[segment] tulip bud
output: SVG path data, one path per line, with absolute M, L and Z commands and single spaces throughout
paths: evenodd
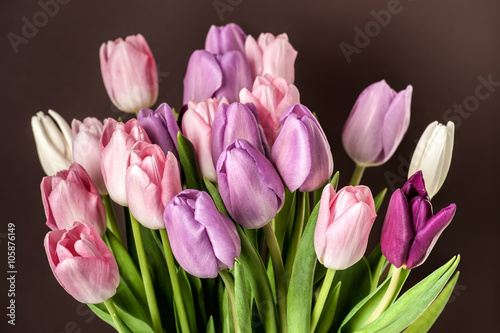
M 279 175 L 269 160 L 258 150 L 245 140 L 237 139 L 226 148 L 220 156 L 216 167 L 218 183 L 221 196 L 226 207 L 233 219 L 244 227 L 250 229 L 257 229 L 265 225 L 272 220 L 281 209 L 284 202 L 284 187 Z
M 367 87 L 359 96 L 344 126 L 342 136 L 342 140 L 344 148 L 352 160 L 362 166 L 375 166 L 385 163 L 394 153 L 401 141 L 408 128 L 410 119 L 410 109 L 412 90 L 411 84 L 404 90 L 397 93 L 388 86 L 384 79 Z
M 324 184 L 333 173 L 333 158 L 328 141 L 320 125 L 312 113 L 303 105 L 297 104 L 290 107 L 285 113 L 281 119 L 282 128 L 272 148 L 272 158 L 276 167 L 288 189 L 292 192 L 298 189 L 303 192 L 316 190 Z
M 289 42 L 288 37 L 286 33 L 276 36 L 269 33 L 262 33 L 256 41 L 250 34 L 245 41 L 245 53 L 251 68 L 253 78 L 267 74 L 277 77 L 283 77 L 289 84 L 294 84 L 294 64 L 297 56 L 297 52 Z
M 426 182 L 427 191 L 431 199 L 439 190 L 445 181 L 451 162 L 454 139 L 454 123 L 449 121 L 445 127 L 436 121 L 428 125 L 428 126 L 422 135 L 418 143 L 412 158 L 409 169 L 409 177 L 420 169 Z
M 345 269 L 351 266 L 361 259 L 366 250 L 369 234 L 377 214 L 376 214 L 374 202 L 370 189 L 365 186 L 349 186 L 342 188 L 337 194 L 331 184 L 327 184 L 322 193 L 315 232 L 314 239 L 314 243 L 315 249 L 318 259 L 325 267 L 336 270 L 340 270 Z
M 111 198 L 117 203 L 123 206 L 127 206 L 127 200 L 125 184 L 125 177 L 129 159 L 130 153 L 136 142 L 143 141 L 150 143 L 149 137 L 136 119 L 132 119 L 125 123 L 118 122 L 112 118 L 108 118 L 104 125 L 100 143 L 101 149 L 101 169 L 105 183 Z
M 158 145 L 163 151 L 165 155 L 170 151 L 178 158 L 177 145 L 177 134 L 180 130 L 172 110 L 167 103 L 162 103 L 155 111 L 145 108 L 140 110 L 137 116 L 137 119 L 148 135 L 151 142 Z
M 214 165 L 216 165 L 219 157 L 223 150 L 236 139 L 244 139 L 263 154 L 269 156 L 270 152 L 261 126 L 259 120 L 255 107 L 251 104 L 232 103 L 231 105 L 222 104 L 215 115 L 212 130 L 212 155 Z
M 171 152 L 168 152 L 166 158 L 160 147 L 156 145 L 142 141 L 136 143 L 131 151 L 129 165 L 126 174 L 126 193 L 130 211 L 139 222 L 146 227 L 152 229 L 165 229 L 164 212 L 166 206 L 175 195 L 182 191 L 179 169 L 177 160 Z
M 151 107 L 156 101 L 158 94 L 158 75 L 155 61 L 151 51 L 146 41 L 142 35 L 138 34 L 139 35 L 126 37 L 125 41 L 119 38 L 114 41 L 109 41 L 101 45 L 100 52 L 101 73 L 107 93 L 112 102 L 119 110 L 130 113 L 136 113 L 142 108 Z
M 55 176 L 47 176 L 42 179 L 41 186 L 41 191 L 47 222 L 47 226 L 53 230 L 69 229 L 76 220 L 83 220 L 92 224 L 102 236 L 106 229 L 106 215 L 105 208 L 98 191 L 88 174 L 79 164 L 73 163 L 68 170 L 59 171 Z
M 251 92 L 245 88 L 241 90 L 239 95 L 241 103 L 254 103 L 267 140 L 270 146 L 273 145 L 281 129 L 280 119 L 288 108 L 292 105 L 300 103 L 299 91 L 293 84 L 289 84 L 285 79 L 278 77 L 274 78 L 267 73 L 266 75 L 257 77 L 255 81 Z
M 39 158 L 42 168 L 47 175 L 52 176 L 58 171 L 66 169 L 70 166 L 73 161 L 72 152 L 72 136 L 71 129 L 68 124 L 59 114 L 52 110 L 48 110 L 48 114 L 54 119 L 56 123 L 48 116 L 44 115 L 41 111 L 32 117 L 31 124 L 37 150 Z
M 224 97 L 230 102 L 237 102 L 239 93 L 242 88 L 251 88 L 252 80 L 249 64 L 245 56 L 242 52 L 236 51 L 229 51 L 222 55 L 214 55 L 204 50 L 197 50 L 191 55 L 184 80 L 184 94 L 183 103 L 187 104 L 189 100 L 199 101 L 214 97 L 220 100 Z
M 206 37 L 205 46 L 205 50 L 213 54 L 223 54 L 229 51 L 239 51 L 244 54 L 245 50 L 245 43 L 246 35 L 242 29 L 237 25 L 233 23 L 226 24 L 228 25 L 218 27 L 214 25 L 212 25 Z
M 44 244 L 50 266 L 56 278 L 63 288 L 79 302 L 95 304 L 106 301 L 116 293 L 116 289 L 120 282 L 119 270 L 115 258 L 93 226 L 85 222 L 76 221 L 69 230 L 58 230 L 49 232 L 45 237 Z
M 166 229 L 171 243 L 172 252 L 179 263 L 188 273 L 201 278 L 215 278 L 220 270 L 234 267 L 235 258 L 239 257 L 241 249 L 240 239 L 234 224 L 228 217 L 218 211 L 211 197 L 205 192 L 187 189 L 175 196 L 166 207 L 164 216 Z
M 96 118 L 92 117 L 88 117 L 81 121 L 74 118 L 71 124 L 73 135 L 73 157 L 74 161 L 82 166 L 87 172 L 101 195 L 106 195 L 108 194 L 101 171 L 101 160 L 100 139 L 102 134 L 103 124 Z
M 425 186 L 421 170 L 411 176 L 402 188 L 395 191 L 390 200 L 381 234 L 381 250 L 384 255 L 392 264 L 398 268 L 402 266 L 407 269 L 412 269 L 422 264 L 427 258 L 442 232 L 449 224 L 453 218 L 456 210 L 455 204 L 452 204 L 433 215 L 432 207 Z

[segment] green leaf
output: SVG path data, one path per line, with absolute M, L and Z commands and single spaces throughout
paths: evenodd
M 332 178 L 330 182 L 331 186 L 332 185 L 335 190 L 337 190 L 339 179 L 339 172 L 338 170 Z
M 206 333 L 214 333 L 216 332 L 215 328 L 214 319 L 213 321 L 213 316 L 210 316 L 209 320 L 207 324 L 207 326 Z
M 459 276 L 459 272 L 457 271 L 444 288 L 439 295 L 425 311 L 405 330 L 405 333 L 424 333 L 429 331 L 429 330 L 442 312 L 444 308 L 447 304 L 457 282 Z
M 242 332 L 248 330 L 251 326 L 251 303 L 249 295 L 246 289 L 245 273 L 242 265 L 236 260 L 234 268 L 235 295 L 235 303 L 236 311 L 238 319 L 238 323 L 241 328 Z
M 197 321 L 197 325 L 199 329 L 205 328 L 205 324 L 207 321 L 207 315 L 205 305 L 205 294 L 203 289 L 203 285 L 200 278 L 189 274 L 187 274 L 188 279 L 190 283 L 193 293 L 193 298 L 194 304 L 198 304 L 195 308 Z
M 180 163 L 184 172 L 186 183 L 187 188 L 192 189 L 203 190 L 203 184 L 201 174 L 198 165 L 195 148 L 191 142 L 180 132 L 178 132 L 177 137 L 178 150 Z
M 213 183 L 209 181 L 205 176 L 203 179 L 205 185 L 215 204 L 218 210 L 227 216 L 230 217 L 230 216 L 226 208 L 218 190 L 217 189 L 213 184 Z
M 186 313 L 190 328 L 192 332 L 197 332 L 197 326 L 195 314 L 195 308 L 193 299 L 192 290 L 188 279 L 187 274 L 182 267 L 179 267 L 177 274 L 178 276 L 180 289 L 184 304 Z
M 315 331 L 317 333 L 325 333 L 329 331 L 333 321 L 337 308 L 339 295 L 341 287 L 341 282 L 338 282 L 334 289 L 330 290 L 327 298 L 322 312 Z
M 375 210 L 378 212 L 387 192 L 387 188 L 384 188 L 374 199 L 375 206 Z
M 285 188 L 285 200 L 283 208 L 278 213 L 275 218 L 275 232 L 278 243 L 282 252 L 284 252 L 285 235 L 290 224 L 292 224 L 295 218 L 296 204 L 296 192 L 291 193 L 288 189 Z
M 387 267 L 388 263 L 387 259 L 382 255 L 380 244 L 379 243 L 375 249 L 372 252 L 368 258 L 368 262 L 369 264 L 372 277 L 370 293 L 374 291 L 378 286 L 379 281 L 382 273 L 385 269 Z

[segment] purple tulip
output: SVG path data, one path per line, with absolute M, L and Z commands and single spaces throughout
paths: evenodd
M 395 191 L 391 197 L 382 230 L 381 241 L 381 248 L 382 252 L 391 263 L 398 268 L 402 266 L 407 269 L 412 269 L 422 264 L 427 258 L 442 232 L 449 224 L 453 218 L 456 210 L 455 204 L 451 204 L 434 215 L 432 209 L 429 197 L 427 193 L 421 171 L 418 172 L 411 176 L 402 188 Z
M 350 157 L 353 160 L 359 165 L 368 166 L 375 166 L 385 163 L 394 153 L 401 141 L 408 128 L 410 119 L 410 108 L 412 92 L 412 86 L 410 85 L 404 90 L 397 93 L 383 80 L 368 86 L 359 96 L 344 126 L 342 137 L 343 146 Z
M 233 23 L 229 23 L 229 24 L 219 27 L 212 25 L 206 37 L 205 46 L 205 50 L 213 54 L 224 54 L 230 51 L 239 51 L 245 54 L 245 41 L 247 36 L 241 28 L 237 25 Z
M 234 223 L 226 216 L 218 211 L 211 197 L 205 192 L 189 189 L 183 191 L 174 197 L 166 207 L 164 215 L 166 228 L 171 244 L 172 252 L 179 263 L 188 273 L 201 278 L 215 278 L 220 270 L 234 267 L 235 258 L 239 257 L 241 249 L 241 243 Z
M 324 184 L 333 173 L 333 158 L 327 138 L 317 120 L 307 107 L 300 104 L 296 104 L 289 107 L 281 119 L 282 128 L 272 148 L 272 159 L 284 182 L 290 191 L 293 192 L 298 189 L 301 191 L 312 191 L 317 189 Z
M 184 96 L 183 100 L 186 105 L 190 100 L 199 101 L 214 97 L 221 101 L 224 96 L 230 102 L 234 102 L 239 100 L 239 91 L 244 88 L 250 89 L 252 85 L 252 78 L 250 68 L 247 60 L 244 54 L 239 51 L 229 51 L 222 55 L 214 55 L 207 51 L 203 50 L 197 50 L 191 55 L 184 80 Z
M 221 104 L 215 114 L 214 121 L 212 127 L 212 156 L 214 165 L 217 165 L 218 158 L 225 148 L 236 139 L 243 139 L 247 141 L 265 155 L 270 156 L 270 151 L 266 141 L 262 127 L 260 124 L 256 109 L 253 104 L 243 104 L 234 102 L 230 105 L 225 104 Z
M 77 221 L 67 230 L 57 230 L 49 232 L 45 237 L 44 245 L 50 266 L 56 278 L 63 288 L 79 302 L 96 304 L 106 301 L 116 293 L 116 289 L 120 282 L 119 270 L 115 258 L 94 227 L 88 223 Z
M 137 119 L 148 135 L 151 143 L 156 144 L 162 149 L 165 155 L 170 151 L 178 158 L 177 145 L 177 134 L 180 130 L 172 110 L 167 103 L 163 103 L 154 111 L 147 108 L 141 109 L 137 115 Z
M 256 229 L 262 227 L 272 220 L 282 207 L 284 202 L 284 187 L 281 178 L 269 160 L 258 150 L 245 140 L 237 139 L 226 148 L 220 156 L 216 168 L 220 193 L 228 211 L 236 222 L 249 229 Z

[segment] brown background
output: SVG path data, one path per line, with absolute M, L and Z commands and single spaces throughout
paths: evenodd
M 367 85 L 384 78 L 395 89 L 400 90 L 410 83 L 414 88 L 411 126 L 395 156 L 384 166 L 367 170 L 363 181 L 376 192 L 388 185 L 384 172 L 399 173 L 398 168 L 405 170 L 416 141 L 428 123 L 437 120 L 443 122 L 445 111 L 474 94 L 480 76 L 500 83 L 500 2 L 492 0 L 447 1 L 401 0 L 399 12 L 348 64 L 339 47 L 340 42 L 354 43 L 355 27 L 362 29 L 374 18 L 370 12 L 387 9 L 389 1 L 283 1 L 220 0 L 233 8 L 219 17 L 211 1 L 67 1 L 16 53 L 7 37 L 9 31 L 21 36 L 24 18 L 31 22 L 42 8 L 36 1 L 2 0 L 0 6 L 1 42 L 0 62 L 1 70 L 1 200 L 2 214 L 0 268 L 6 272 L 6 222 L 15 222 L 17 232 L 17 327 L 7 327 L 5 313 L 7 288 L 3 277 L 0 292 L 1 331 L 32 332 L 107 332 L 111 329 L 93 317 L 60 287 L 52 275 L 41 243 L 47 230 L 38 187 L 43 174 L 37 158 L 30 126 L 30 117 L 40 110 L 55 109 L 68 120 L 94 115 L 100 118 L 121 116 L 112 107 L 104 89 L 99 71 L 98 48 L 102 42 L 140 32 L 146 37 L 159 65 L 161 82 L 158 102 L 166 102 L 179 110 L 182 99 L 182 80 L 190 53 L 204 46 L 205 35 L 210 26 L 235 22 L 256 38 L 260 32 L 287 33 L 299 53 L 296 63 L 296 84 L 300 91 L 302 102 L 318 114 L 332 146 L 336 169 L 342 172 L 342 186 L 348 182 L 353 166 L 343 150 L 340 138 L 343 124 L 357 96 Z M 436 246 L 426 264 L 414 270 L 407 284 L 413 284 L 456 254 L 462 254 L 461 275 L 454 295 L 432 332 L 499 332 L 498 244 L 499 240 L 498 191 L 500 89 L 494 92 L 457 125 L 453 162 L 445 185 L 432 202 L 437 210 L 452 202 L 458 205 L 457 215 Z M 375 241 L 379 234 L 382 218 L 378 218 L 372 236 Z

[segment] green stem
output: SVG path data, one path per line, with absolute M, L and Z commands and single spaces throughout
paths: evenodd
M 364 172 L 366 168 L 366 166 L 362 166 L 357 164 L 354 170 L 353 174 L 349 183 L 350 185 L 355 186 L 359 185 L 362 178 Z
M 332 269 L 328 269 L 324 280 L 317 300 L 315 306 L 313 310 L 311 322 L 311 333 L 314 332 L 321 316 L 326 300 L 330 291 L 331 287 L 336 271 Z
M 273 265 L 274 272 L 276 285 L 276 296 L 278 307 L 279 316 L 280 332 L 285 333 L 287 332 L 287 326 L 286 293 L 287 295 L 286 278 L 284 272 L 284 268 L 280 249 L 270 222 L 263 227 L 265 238 L 267 242 Z
M 107 227 L 116 237 L 123 245 L 123 242 L 117 222 L 113 206 L 111 199 L 109 195 L 103 195 L 102 198 L 105 207 L 107 222 Z
M 183 301 L 176 268 L 174 259 L 166 229 L 160 229 L 160 234 L 163 246 L 164 253 L 169 273 L 173 291 L 174 299 L 177 311 L 178 318 L 180 322 L 180 325 L 182 332 L 190 332 L 189 324 L 188 321 Z
M 297 214 L 295 223 L 293 227 L 294 228 L 291 239 L 287 254 L 285 271 L 287 277 L 291 277 L 291 275 L 296 254 L 303 230 L 307 212 L 306 213 L 306 208 L 309 192 L 299 192 L 299 205 L 300 205 L 298 214 Z
M 124 324 L 120 318 L 115 307 L 113 303 L 109 298 L 108 300 L 104 301 L 104 303 L 109 313 L 112 318 L 115 325 L 115 327 L 119 333 L 123 333 L 122 329 L 120 328 L 125 325 Z
M 162 325 L 157 303 L 154 289 L 148 265 L 140 228 L 139 223 L 133 216 L 130 212 L 131 225 L 135 243 L 143 282 L 145 288 L 147 301 L 151 317 L 152 318 L 153 328 L 156 333 L 162 333 L 163 331 Z
M 235 290 L 234 281 L 232 277 L 229 273 L 227 269 L 224 269 L 219 271 L 219 275 L 220 275 L 223 281 L 228 292 L 228 294 L 230 301 L 232 309 L 232 313 L 234 324 L 235 333 L 239 333 L 241 332 L 240 327 L 238 322 L 238 318 L 236 309 L 235 296 Z
M 400 276 L 403 267 L 397 268 L 394 267 L 390 283 L 382 299 L 377 306 L 377 307 L 372 314 L 368 319 L 365 324 L 366 325 L 372 322 L 378 318 L 386 309 L 389 305 L 393 297 L 398 285 Z

